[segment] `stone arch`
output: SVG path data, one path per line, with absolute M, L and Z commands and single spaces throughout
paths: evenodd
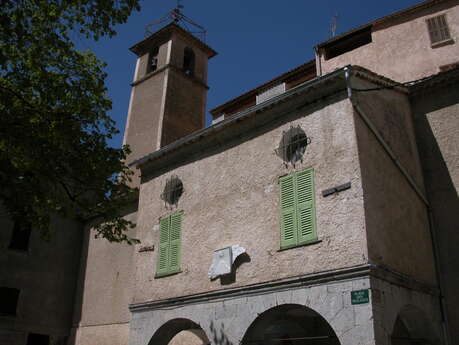
M 196 323 L 188 319 L 182 318 L 177 318 L 168 321 L 160 327 L 154 334 L 148 344 L 149 345 L 209 345 L 210 342 L 204 330 Z
M 312 309 L 298 304 L 284 304 L 269 309 L 260 314 L 249 326 L 241 342 L 241 345 L 337 345 L 341 344 L 335 332 L 329 323 L 318 313 Z
M 391 345 L 437 345 L 441 344 L 440 338 L 432 326 L 432 322 L 422 310 L 412 305 L 405 305 L 399 312 L 394 323 L 391 335 Z

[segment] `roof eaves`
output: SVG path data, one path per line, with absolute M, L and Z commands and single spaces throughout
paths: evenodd
M 252 115 L 252 114 L 260 112 L 290 98 L 295 94 L 301 93 L 306 90 L 331 79 L 339 77 L 340 75 L 344 76 L 344 71 L 346 67 L 343 67 L 323 76 L 308 81 L 264 102 L 246 109 L 206 128 L 201 129 L 170 144 L 137 160 L 130 163 L 129 166 L 135 166 L 139 168 L 148 162 L 154 160 L 179 148 L 202 138 L 210 135 L 223 129 L 232 124 Z
M 408 88 L 403 86 L 399 86 L 397 82 L 377 74 L 363 67 L 351 65 L 347 65 L 323 76 L 305 82 L 293 88 L 288 90 L 284 93 L 264 102 L 246 109 L 206 128 L 197 131 L 172 143 L 129 164 L 129 166 L 135 166 L 140 169 L 146 164 L 162 157 L 204 138 L 217 133 L 225 129 L 235 123 L 250 117 L 256 113 L 262 112 L 290 99 L 294 96 L 313 89 L 322 90 L 328 81 L 344 79 L 345 70 L 350 70 L 353 75 L 367 80 L 382 87 L 394 88 L 402 92 L 408 93 Z M 323 97 L 323 94 L 318 97 Z
M 459 81 L 459 67 L 446 71 L 435 74 L 427 78 L 421 80 L 409 86 L 409 90 L 412 95 L 423 90 L 438 86 L 440 84 Z
M 282 74 L 244 93 L 210 110 L 210 113 L 215 116 L 219 114 L 223 109 L 238 103 L 247 98 L 251 96 L 256 95 L 260 91 L 272 85 L 281 80 L 285 79 L 294 74 L 304 69 L 305 70 L 310 67 L 315 66 L 315 58 Z
M 130 47 L 129 50 L 139 56 L 144 53 L 144 47 L 149 41 L 154 40 L 160 38 L 161 40 L 163 35 L 167 35 L 174 31 L 193 41 L 193 42 L 207 53 L 209 59 L 217 55 L 217 52 L 215 51 L 205 43 L 193 35 L 174 23 L 171 23 L 161 28 L 157 31 L 143 40 Z

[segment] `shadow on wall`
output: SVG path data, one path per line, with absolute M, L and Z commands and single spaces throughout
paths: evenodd
M 400 311 L 395 322 L 391 337 L 391 345 L 400 345 L 423 344 L 441 344 L 440 336 L 433 331 L 432 327 L 433 323 L 421 310 L 411 305 L 408 305 L 403 308 Z
M 220 279 L 221 285 L 228 285 L 236 282 L 236 273 L 238 269 L 243 263 L 247 263 L 251 262 L 250 256 L 246 253 L 244 253 L 239 256 L 238 256 L 233 264 L 231 273 L 223 276 Z
M 215 326 L 213 321 L 211 321 L 210 326 L 211 335 L 210 336 L 212 345 L 236 345 L 231 342 L 225 333 L 224 329 L 224 325 L 222 322 L 221 327 L 218 331 Z
M 457 135 L 459 131 L 459 120 L 458 116 L 459 106 L 459 83 L 441 89 L 429 90 L 428 94 L 418 95 L 412 99 L 415 121 L 415 126 L 420 158 L 424 175 L 426 190 L 432 212 L 434 230 L 437 238 L 440 267 L 442 272 L 449 324 L 452 339 L 459 338 L 459 310 L 455 306 L 459 305 L 459 276 L 456 271 L 459 266 L 459 231 L 459 204 L 458 191 L 453 180 L 459 181 L 459 168 L 457 164 L 457 145 L 453 143 L 458 140 Z
M 89 230 L 85 229 L 84 231 L 81 250 L 80 263 L 78 274 L 78 278 L 76 283 L 75 292 L 75 297 L 73 313 L 73 323 L 67 344 L 70 345 L 76 345 L 76 334 L 78 326 L 82 319 L 82 314 L 84 286 L 84 278 L 86 274 L 86 266 L 88 259 L 88 250 L 90 235 Z

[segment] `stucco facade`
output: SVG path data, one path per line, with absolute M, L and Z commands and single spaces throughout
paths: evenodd
M 236 273 L 236 281 L 230 286 L 241 286 L 343 267 L 350 267 L 366 263 L 367 253 L 365 242 L 363 203 L 360 181 L 357 148 L 354 132 L 351 106 L 348 101 L 342 100 L 316 111 L 308 108 L 299 113 L 286 108 L 280 121 L 274 129 L 265 129 L 249 140 L 244 135 L 243 129 L 232 129 L 240 134 L 240 138 L 228 138 L 223 132 L 220 137 L 225 143 L 212 153 L 202 151 L 187 161 L 170 162 L 180 166 L 165 170 L 162 166 L 153 164 L 149 169 L 160 172 L 159 176 L 143 174 L 139 203 L 138 238 L 147 245 L 159 243 L 159 218 L 175 211 L 161 203 L 160 196 L 170 175 L 177 175 L 183 182 L 184 192 L 177 205 L 177 209 L 183 211 L 182 236 L 182 274 L 154 280 L 157 252 L 147 252 L 136 257 L 136 293 L 133 303 L 199 293 L 223 288 L 220 280 L 210 281 L 207 276 L 214 250 L 237 244 L 245 248 L 251 262 L 241 264 Z M 280 247 L 279 198 L 279 177 L 288 173 L 314 167 L 318 238 L 321 242 L 313 245 L 279 252 Z M 282 139 L 283 132 L 296 125 L 305 128 L 312 141 L 303 160 L 294 167 L 286 167 L 275 151 Z M 348 181 L 352 183 L 352 189 L 338 198 L 322 198 L 319 191 Z M 337 218 L 331 220 L 325 215 L 335 213 Z M 340 126 L 329 126 L 338 122 Z M 343 240 L 348 245 L 342 246 Z
M 458 197 L 459 185 L 459 155 L 458 151 L 459 143 L 458 139 L 459 129 L 459 98 L 457 78 L 449 77 L 444 79 L 440 76 L 436 79 L 443 79 L 443 83 L 436 83 L 435 79 L 427 86 L 416 89 L 411 98 L 422 165 L 430 207 L 432 224 L 437 241 L 438 251 L 438 270 L 443 282 L 446 307 L 452 335 L 452 339 L 457 339 L 459 335 L 459 314 L 457 306 L 459 302 L 457 294 L 459 287 L 459 279 L 458 272 L 459 258 L 457 251 L 459 240 L 457 233 L 459 226 L 459 201 Z
M 348 64 L 353 64 L 361 66 L 399 82 L 405 82 L 426 77 L 439 72 L 440 67 L 458 62 L 459 48 L 456 42 L 459 38 L 459 2 L 455 0 L 448 1 L 430 1 L 430 4 L 419 9 L 388 16 L 369 24 L 371 28 L 371 42 L 358 48 L 329 59 L 325 57 L 326 42 L 317 47 L 318 57 L 319 75 L 323 75 Z M 433 46 L 430 41 L 428 27 L 426 22 L 427 18 L 445 14 L 452 39 L 444 44 L 437 46 Z
M 181 253 L 181 272 L 172 276 L 156 277 L 158 250 L 136 254 L 136 274 L 135 293 L 131 307 L 133 315 L 130 333 L 130 345 L 159 341 L 151 331 L 163 327 L 172 316 L 163 316 L 163 306 L 174 306 L 174 318 L 196 317 L 189 319 L 200 325 L 208 337 L 212 338 L 202 321 L 196 322 L 203 312 L 209 323 L 209 311 L 204 312 L 199 308 L 210 308 L 215 313 L 224 295 L 245 291 L 240 298 L 237 315 L 223 307 L 222 318 L 232 318 L 230 326 L 213 323 L 211 332 L 228 338 L 230 343 L 241 342 L 250 324 L 244 318 L 248 312 L 241 306 L 247 304 L 246 293 L 261 299 L 258 308 L 262 308 L 265 293 L 276 296 L 274 285 L 281 283 L 291 298 L 293 293 L 291 279 L 304 279 L 307 292 L 323 272 L 334 272 L 333 284 L 324 279 L 316 286 L 323 291 L 319 311 L 304 303 L 298 303 L 321 314 L 330 312 L 337 303 L 331 295 L 337 290 L 332 287 L 350 274 L 357 275 L 356 279 L 374 279 L 377 292 L 377 308 L 372 308 L 371 303 L 357 313 L 352 303 L 344 314 L 351 313 L 351 318 L 329 322 L 341 344 L 353 343 L 370 344 L 390 344 L 392 333 L 390 324 L 407 305 L 434 319 L 435 325 L 426 337 L 442 342 L 441 317 L 427 209 L 423 201 L 424 185 L 415 139 L 413 122 L 407 89 L 383 90 L 376 95 L 346 93 L 350 89 L 383 87 L 392 82 L 360 68 L 347 68 L 319 80 L 309 82 L 284 96 L 241 115 L 236 121 L 225 121 L 195 137 L 188 137 L 174 147 L 167 147 L 144 158 L 140 163 L 142 174 L 139 203 L 138 236 L 145 245 L 159 248 L 159 219 L 178 210 L 183 211 Z M 279 177 L 311 167 L 314 171 L 317 226 L 317 243 L 280 251 Z M 233 278 L 210 280 L 207 276 L 213 250 L 237 244 L 247 249 L 246 259 L 236 266 Z M 296 127 L 303 128 L 310 139 L 302 160 L 293 165 L 286 163 L 275 153 L 285 132 Z M 184 192 L 177 204 L 172 207 L 160 202 L 160 196 L 170 176 L 178 176 L 183 183 Z M 320 192 L 347 182 L 351 183 L 351 189 L 324 198 Z M 350 304 L 350 291 L 339 293 L 343 303 Z M 202 306 L 184 306 L 194 299 L 206 301 Z M 264 288 L 262 296 L 255 290 Z M 389 118 L 387 112 L 397 115 Z M 298 304 L 293 300 L 284 303 Z M 368 119 L 363 113 L 371 113 Z
M 70 343 L 75 345 L 84 344 L 91 344 L 96 338 L 98 345 L 120 345 L 128 343 L 129 331 L 129 322 L 131 318 L 128 306 L 132 299 L 133 287 L 133 280 L 135 269 L 133 264 L 134 246 L 125 244 L 111 243 L 102 238 L 95 238 L 95 233 L 93 229 L 88 229 L 83 240 L 78 286 L 75 303 Z M 125 218 L 136 223 L 137 213 L 134 209 L 127 212 Z M 128 235 L 135 238 L 135 229 Z

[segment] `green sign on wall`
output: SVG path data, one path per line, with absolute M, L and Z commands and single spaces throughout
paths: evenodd
M 351 303 L 352 305 L 369 303 L 369 290 L 367 289 L 363 289 L 365 290 L 361 290 L 351 291 Z

